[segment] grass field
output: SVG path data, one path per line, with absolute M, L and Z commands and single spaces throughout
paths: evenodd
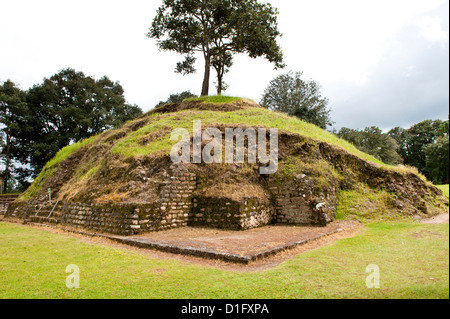
M 314 298 L 449 298 L 449 224 L 437 225 L 411 224 L 373 224 L 365 226 L 360 234 L 355 237 L 338 241 L 322 248 L 304 253 L 283 263 L 275 268 L 258 272 L 239 272 L 220 270 L 201 265 L 188 264 L 178 260 L 154 259 L 138 252 L 83 242 L 76 238 L 12 224 L 0 223 L 0 298 L 215 298 L 259 299 Z M 370 264 L 376 264 L 380 269 L 380 289 L 367 289 L 366 284 L 366 267 Z M 76 264 L 80 270 L 80 289 L 70 289 L 66 288 L 66 267 L 70 264 Z
M 443 193 L 445 195 L 448 197 L 449 197 L 449 185 L 440 185 L 438 186 L 437 186 Z
M 244 99 L 240 97 L 222 96 L 224 95 L 216 96 L 218 95 L 214 96 L 194 97 L 185 99 L 184 102 L 198 102 L 207 103 L 220 104 L 231 103 L 237 101 L 243 100 Z

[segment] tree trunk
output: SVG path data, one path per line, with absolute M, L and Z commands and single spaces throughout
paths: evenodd
M 221 96 L 223 89 L 223 78 L 224 72 L 223 67 L 219 66 L 214 66 L 215 69 L 217 74 L 217 95 Z
M 218 78 L 217 94 L 218 95 L 220 96 L 222 94 L 223 86 L 223 77 L 219 75 Z
M 207 52 L 205 55 L 204 53 L 205 63 L 205 70 L 201 96 L 207 96 L 209 95 L 209 91 L 210 73 L 211 64 L 210 57 L 210 56 Z

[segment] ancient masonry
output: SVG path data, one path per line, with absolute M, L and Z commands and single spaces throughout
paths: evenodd
M 240 201 L 234 201 L 230 199 L 206 198 L 193 198 L 193 193 L 197 187 L 197 175 L 181 170 L 175 170 L 173 176 L 168 176 L 162 186 L 160 192 L 160 198 L 157 202 L 142 204 L 134 203 L 118 204 L 97 204 L 75 203 L 66 201 L 48 202 L 16 201 L 2 204 L 0 214 L 8 218 L 19 218 L 26 222 L 60 224 L 87 229 L 93 231 L 122 235 L 133 235 L 148 232 L 187 226 L 203 226 L 234 230 L 244 230 L 271 224 L 277 220 L 276 211 L 272 205 L 261 203 L 258 198 L 245 198 Z M 296 221 L 306 223 L 311 223 L 305 218 Z
M 329 223 L 334 221 L 336 213 L 336 209 L 338 196 L 338 185 L 329 180 L 329 186 L 322 190 L 322 197 L 313 195 L 312 185 L 308 180 L 306 175 L 301 174 L 296 177 L 294 181 L 286 181 L 282 184 L 274 182 L 273 178 L 269 178 L 269 188 L 275 211 L 274 215 L 277 223 L 302 225 L 311 224 L 315 224 L 324 226 Z
M 10 203 L 14 202 L 19 196 L 20 195 L 0 195 L 0 215 L 4 215 L 6 212 Z

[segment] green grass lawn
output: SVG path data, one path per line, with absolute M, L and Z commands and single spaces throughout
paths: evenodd
M 207 266 L 187 264 L 177 260 L 160 260 L 132 251 L 82 242 L 76 238 L 11 224 L 0 223 L 0 298 L 215 298 L 254 298 L 259 299 L 274 298 L 449 298 L 449 225 L 395 224 L 368 224 L 357 237 L 341 240 L 322 248 L 304 253 L 274 268 L 260 272 L 242 273 L 215 269 Z M 68 289 L 65 283 L 67 274 L 64 269 L 70 264 L 76 264 L 80 270 L 80 289 Z M 371 263 L 380 267 L 380 289 L 367 289 L 366 284 L 366 268 Z
M 244 98 L 227 96 L 219 95 L 214 96 L 194 97 L 185 99 L 183 102 L 198 102 L 207 103 L 220 104 L 231 103 L 233 102 L 242 100 Z
M 449 197 L 449 185 L 440 185 L 438 186 L 437 186 L 443 193 L 445 195 L 448 197 Z

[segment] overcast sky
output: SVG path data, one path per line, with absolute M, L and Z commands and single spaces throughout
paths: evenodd
M 406 127 L 426 119 L 447 119 L 449 102 L 449 0 L 272 0 L 272 4 L 280 10 L 279 28 L 283 35 L 280 41 L 287 65 L 287 69 L 275 71 L 270 63 L 262 59 L 251 59 L 243 55 L 236 56 L 234 65 L 224 80 L 231 86 L 224 94 L 247 97 L 259 102 L 266 87 L 274 77 L 289 70 L 304 72 L 304 78 L 316 80 L 322 87 L 322 94 L 329 99 L 335 127 L 363 128 L 372 125 L 387 129 L 397 126 Z M 173 72 L 176 64 L 181 58 L 176 53 L 159 52 L 154 41 L 145 36 L 161 0 L 76 0 L 16 0 L 12 1 L 0 0 L 0 81 L 10 79 L 26 89 L 65 68 L 70 67 L 96 78 L 105 75 L 124 86 L 127 101 L 148 111 L 171 94 L 188 90 L 196 94 L 200 93 L 203 70 L 201 56 L 198 61 L 198 74 L 184 77 Z M 211 80 L 212 92 L 215 86 Z

